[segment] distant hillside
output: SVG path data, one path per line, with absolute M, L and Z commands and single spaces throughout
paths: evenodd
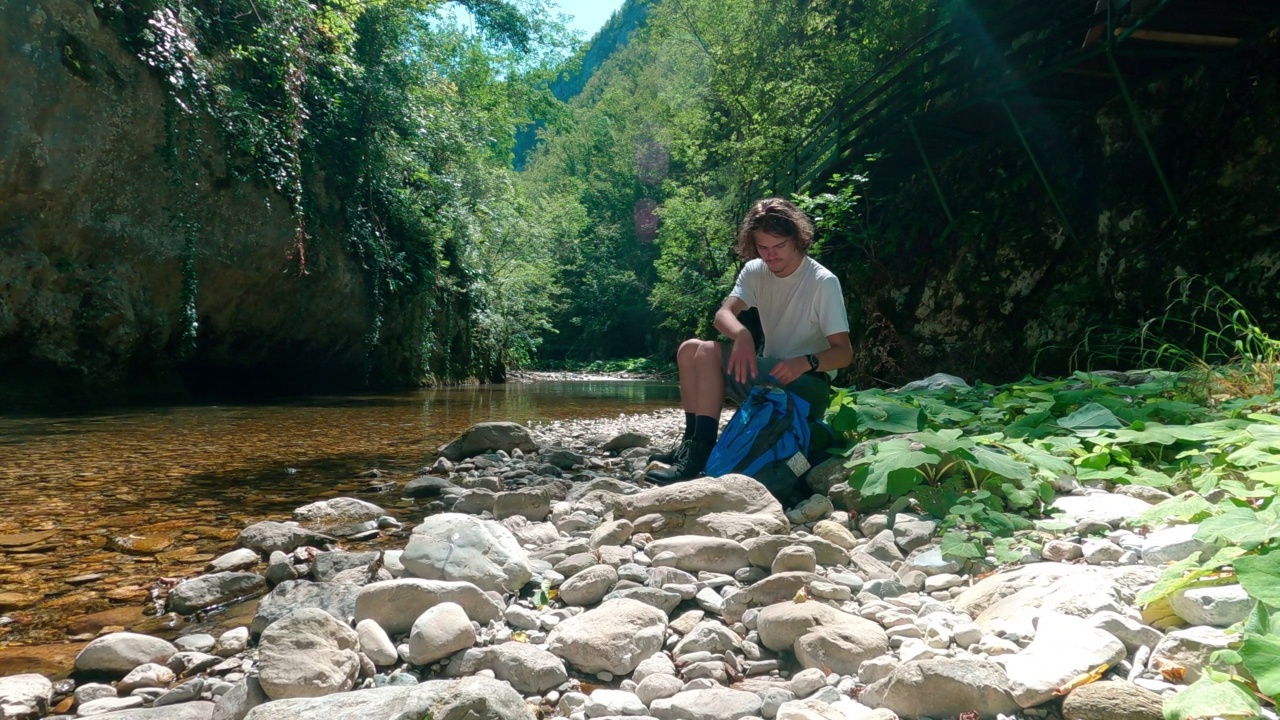
M 662 0 L 627 0 L 586 44 L 583 50 L 565 63 L 566 71 L 560 73 L 551 86 L 552 94 L 562 102 L 566 102 L 581 93 L 597 69 L 618 49 L 625 46 L 635 31 L 645 24 L 650 7 Z M 514 151 L 514 165 L 517 170 L 522 169 L 527 153 L 533 149 L 537 141 L 537 131 L 545 126 L 545 120 L 540 118 L 532 124 L 526 126 L 517 133 Z

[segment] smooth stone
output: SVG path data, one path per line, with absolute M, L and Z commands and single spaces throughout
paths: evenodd
M 398 654 L 394 643 L 383 628 L 375 621 L 368 618 L 357 623 L 356 628 L 360 651 L 365 654 L 376 666 L 389 666 L 395 664 L 398 660 Z
M 38 673 L 25 673 L 0 678 L 0 718 L 11 719 L 21 719 L 43 715 L 48 712 L 53 690 L 52 682 Z
M 974 658 L 935 658 L 902 663 L 889 676 L 866 686 L 858 700 L 871 707 L 887 708 L 904 717 L 952 717 L 972 711 L 983 717 L 993 717 L 999 714 L 1014 714 L 1022 709 L 1013 696 L 1014 686 L 1002 668 L 991 661 Z
M 358 590 L 354 612 L 355 620 L 373 619 L 390 635 L 407 634 L 417 619 L 426 609 L 444 602 L 452 602 L 461 606 L 469 618 L 483 625 L 502 618 L 503 609 L 496 600 L 471 583 L 406 578 L 369 584 Z
M 599 603 L 618 581 L 618 570 L 611 565 L 595 565 L 572 576 L 559 587 L 559 598 L 567 605 L 585 607 Z
M 760 535 L 789 533 L 790 527 L 779 503 L 763 485 L 748 476 L 732 474 L 716 478 L 701 478 L 627 495 L 604 491 L 598 496 L 606 511 L 612 511 L 616 518 L 624 518 L 635 523 L 637 531 L 648 532 L 659 538 L 693 534 L 699 534 L 741 541 Z M 637 518 L 654 515 L 662 524 L 650 530 L 641 530 Z
M 559 623 L 548 636 L 547 649 L 584 673 L 609 672 L 619 676 L 631 673 L 640 661 L 661 650 L 667 627 L 667 616 L 662 611 L 635 600 L 627 599 L 608 600 L 598 607 Z
M 530 644 L 517 642 L 507 642 L 502 644 L 469 649 L 453 658 L 446 669 L 446 674 L 452 677 L 473 675 L 481 671 L 491 671 L 495 678 L 508 683 L 519 692 L 527 694 L 540 694 L 559 686 L 567 680 L 567 671 L 562 660 L 546 650 Z
M 1142 551 L 1142 560 L 1144 564 L 1160 567 L 1206 551 L 1211 554 L 1217 550 L 1213 544 L 1198 539 L 1194 537 L 1199 528 L 1199 524 L 1186 524 L 1161 528 L 1150 533 L 1146 536 Z
M 408 661 L 415 665 L 426 665 L 473 646 L 477 639 L 474 629 L 465 611 L 457 603 L 445 602 L 425 610 L 414 623 L 410 631 Z
M 261 521 L 242 530 L 238 537 L 238 544 L 266 555 L 276 551 L 289 553 L 302 546 L 325 548 L 337 542 L 335 537 L 294 525 L 270 521 Z
M 164 663 L 178 651 L 176 647 L 167 641 L 150 636 L 127 632 L 119 632 L 105 635 L 95 639 L 82 649 L 75 659 L 75 669 L 80 672 L 91 673 L 97 672 L 124 675 L 138 666 L 147 663 Z
M 168 609 L 183 615 L 189 615 L 209 607 L 226 604 L 264 592 L 268 588 L 265 578 L 254 573 L 236 572 L 219 572 L 213 574 L 200 576 L 180 583 L 170 590 L 167 599 Z
M 250 548 L 239 548 L 222 555 L 209 562 L 206 568 L 206 572 L 226 572 L 244 570 L 254 567 L 261 561 L 259 554 Z
M 358 637 L 355 631 L 323 610 L 315 608 L 305 608 L 295 611 L 274 622 L 264 630 L 258 644 L 258 680 L 265 694 L 274 700 L 313 697 L 345 692 L 352 689 L 360 668 L 358 652 Z
M 692 573 L 705 571 L 732 575 L 736 571 L 749 565 L 748 553 L 741 543 L 729 539 L 694 535 L 683 535 L 656 540 L 646 548 L 647 554 L 654 559 L 655 564 L 673 567 Z M 672 558 L 668 560 L 659 560 L 666 553 L 672 553 Z
M 1179 590 L 1169 597 L 1169 603 L 1176 614 L 1190 625 L 1204 625 L 1225 628 L 1242 621 L 1248 617 L 1255 602 L 1238 583 L 1233 585 L 1216 586 Z
M 1100 681 L 1081 686 L 1072 691 L 1063 702 L 1062 716 L 1068 720 L 1163 720 L 1163 699 L 1159 694 L 1127 682 Z
M 758 715 L 763 704 L 760 698 L 754 693 L 730 689 L 712 688 L 706 689 L 686 690 L 667 698 L 656 699 L 650 705 L 649 711 L 660 720 L 740 720 Z
M 117 685 L 117 693 L 122 694 L 129 693 L 138 688 L 159 688 L 166 687 L 176 679 L 175 673 L 166 666 L 154 663 L 146 663 L 131 670 Z
M 1199 680 L 1202 675 L 1202 669 L 1208 665 L 1210 657 L 1214 652 L 1228 648 L 1232 636 L 1228 636 L 1222 629 L 1206 626 L 1198 626 L 1168 632 L 1158 645 L 1153 649 L 1149 662 L 1151 670 L 1176 672 L 1182 674 L 1182 682 L 1189 685 Z
M 1126 648 L 1117 638 L 1091 625 L 1087 620 L 1058 613 L 1045 613 L 1040 616 L 1034 639 L 1022 652 L 997 659 L 1013 685 L 1015 699 L 1023 709 L 1034 707 L 1056 697 L 1056 689 L 1069 684 L 1073 679 L 1089 673 L 1102 666 L 1113 666 L 1126 656 Z
M 279 583 L 259 602 L 249 630 L 252 635 L 259 635 L 272 623 L 291 612 L 305 608 L 317 608 L 327 612 L 342 622 L 347 622 L 355 612 L 357 598 L 362 591 L 361 587 L 347 583 L 315 582 L 307 580 L 289 580 Z
M 454 463 L 485 453 L 504 451 L 508 453 L 518 449 L 524 453 L 536 452 L 538 448 L 527 428 L 515 422 L 482 422 L 472 426 L 458 436 L 440 451 L 440 456 Z
M 428 517 L 416 527 L 401 557 L 407 576 L 429 580 L 469 582 L 482 590 L 517 592 L 532 576 L 527 554 L 512 533 L 499 522 L 453 513 L 444 513 Z

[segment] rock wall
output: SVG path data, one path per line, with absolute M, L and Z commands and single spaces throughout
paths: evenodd
M 1069 235 L 1010 126 L 1008 136 L 960 151 L 937 166 L 940 182 L 959 221 L 956 231 L 943 235 L 947 220 L 924 171 L 875 205 L 870 243 L 829 240 L 823 259 L 839 270 L 845 286 L 857 354 L 850 380 L 860 383 L 901 381 L 939 371 L 996 382 L 1015 379 L 1031 372 L 1056 374 L 1084 366 L 1115 367 L 1105 338 L 1109 330 L 1131 330 L 1166 311 L 1171 284 L 1185 275 L 1202 275 L 1239 298 L 1273 335 L 1280 334 L 1280 298 L 1275 290 L 1280 270 L 1280 50 L 1275 40 L 1228 66 L 1195 68 L 1146 87 L 1132 87 L 1145 126 L 1183 212 L 1175 218 L 1121 98 L 1084 113 L 1052 116 L 1031 133 L 1031 141 L 1065 209 L 1076 237 Z M 875 196 L 875 172 L 874 163 L 868 167 Z
M 153 72 L 126 49 L 111 29 L 101 26 L 88 0 L 34 0 L 0 3 L 0 193 L 0 409 L 30 402 L 118 401 L 171 397 L 208 390 L 254 393 L 358 386 L 371 377 L 386 386 L 419 383 L 428 369 L 413 345 L 428 320 L 420 298 L 406 300 L 382 330 L 382 345 L 371 350 L 365 346 L 373 316 L 365 274 L 330 228 L 308 228 L 305 276 L 290 255 L 295 229 L 286 199 L 262 183 L 237 178 L 218 149 L 213 128 L 196 129 L 203 152 L 178 149 L 184 182 L 174 182 L 174 162 L 164 159 L 173 144 L 166 125 L 166 94 Z M 191 351 L 183 349 L 183 265 L 189 224 L 193 227 L 198 335 Z

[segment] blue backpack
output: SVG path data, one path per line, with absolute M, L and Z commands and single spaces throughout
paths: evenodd
M 760 481 L 784 504 L 794 501 L 799 490 L 796 481 L 810 467 L 807 458 L 810 441 L 810 427 L 807 421 L 809 406 L 805 400 L 780 388 L 769 386 L 756 386 L 750 390 L 742 405 L 729 421 L 712 451 L 705 469 L 707 476 L 715 477 L 732 473 L 747 475 Z

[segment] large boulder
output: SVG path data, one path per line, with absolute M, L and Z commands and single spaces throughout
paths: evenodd
M 124 675 L 140 665 L 151 663 L 165 664 L 178 650 L 174 645 L 162 639 L 140 634 L 127 632 L 117 632 L 98 637 L 85 646 L 77 656 L 74 663 L 76 671 L 87 673 L 104 673 Z
M 430 680 L 417 685 L 384 687 L 311 699 L 293 699 L 266 703 L 253 708 L 243 720 L 368 720 L 372 718 L 383 720 L 421 720 L 428 717 L 434 720 L 535 720 L 535 716 L 518 692 L 505 682 L 481 677 L 453 680 Z
M 527 555 L 511 531 L 500 523 L 457 513 L 445 513 L 428 517 L 416 527 L 401 559 L 406 575 L 422 579 L 470 582 L 482 589 L 508 593 L 517 591 L 533 577 Z
M 442 449 L 440 454 L 449 460 L 456 462 L 482 453 L 500 451 L 510 452 L 517 449 L 527 453 L 537 451 L 537 446 L 527 428 L 517 423 L 509 422 L 485 422 L 474 425 Z
M 660 525 L 645 530 L 657 538 L 685 535 L 707 535 L 741 541 L 760 535 L 789 534 L 790 526 L 780 504 L 764 486 L 748 476 L 731 474 L 716 478 L 701 478 L 628 495 L 600 492 L 599 499 L 616 517 L 634 522 L 641 517 L 656 515 L 662 518 Z
M 999 714 L 1013 714 L 1021 709 L 1013 694 L 1013 684 L 1001 667 L 987 660 L 975 658 L 936 658 L 905 663 L 897 667 L 886 677 L 867 686 L 859 697 L 859 701 L 868 706 L 886 708 L 903 717 L 953 717 L 974 711 L 983 718 L 992 718 Z
M 262 634 L 258 645 L 259 682 L 266 695 L 274 700 L 304 697 L 315 697 L 348 691 L 353 687 L 360 668 L 358 633 L 323 610 L 305 607 L 285 616 L 268 627 Z
M 354 612 L 355 623 L 368 618 L 375 621 L 390 635 L 409 633 L 414 623 L 425 610 L 442 603 L 449 602 L 458 604 L 470 619 L 485 624 L 503 618 L 503 609 L 499 602 L 471 583 L 408 578 L 372 583 L 359 589 Z
M 547 639 L 547 649 L 584 673 L 608 672 L 616 675 L 625 675 L 633 671 L 641 661 L 662 649 L 666 633 L 667 617 L 661 610 L 635 600 L 622 598 L 607 601 L 596 608 L 563 621 L 552 630 Z

